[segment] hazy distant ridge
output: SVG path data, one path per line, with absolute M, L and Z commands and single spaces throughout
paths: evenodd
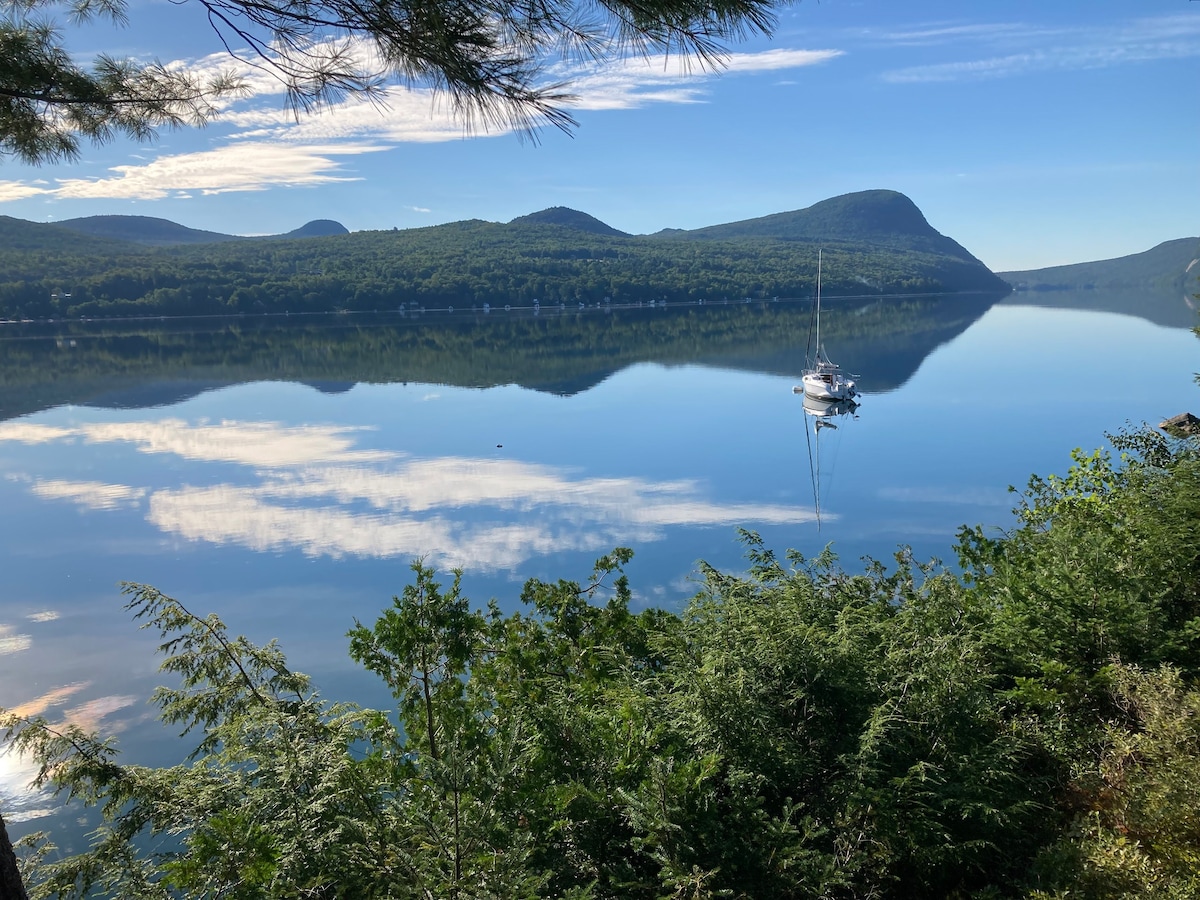
M 1200 275 L 1200 237 L 1188 237 L 1165 242 L 1147 251 L 1118 258 L 1031 270 L 998 273 L 1017 290 L 1116 289 L 1130 289 L 1193 293 L 1200 291 L 1197 279 Z
M 246 237 L 190 228 L 162 218 L 124 215 L 102 215 L 64 220 L 53 224 L 57 227 L 95 237 L 125 241 L 146 246 L 170 246 L 248 240 Z M 263 237 L 280 238 L 324 237 L 350 233 L 342 224 L 331 220 L 324 219 L 312 221 L 286 234 Z

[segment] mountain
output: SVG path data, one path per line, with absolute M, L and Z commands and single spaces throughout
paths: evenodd
M 0 216 L 0 247 L 7 252 L 51 252 L 67 248 L 76 253 L 105 254 L 128 247 L 126 243 L 110 238 L 94 236 L 86 232 L 78 232 L 65 228 L 61 224 L 37 223 L 6 216 Z
M 798 211 L 679 233 L 629 236 L 584 213 L 560 207 L 501 223 L 471 220 L 413 229 L 347 233 L 338 223 L 319 221 L 273 239 L 271 252 L 263 253 L 262 240 L 195 231 L 161 220 L 132 217 L 99 217 L 50 225 L 10 219 L 0 222 L 0 265 L 0 318 L 26 319 L 259 314 L 291 315 L 323 312 L 498 306 L 637 304 L 660 301 L 689 304 L 748 299 L 810 299 L 815 291 L 818 250 L 824 250 L 823 287 L 826 296 L 881 298 L 899 295 L 1009 292 L 1009 286 L 957 243 L 934 230 L 910 199 L 893 191 L 869 191 L 835 198 Z M 71 224 L 91 231 L 67 231 Z
M 1193 294 L 1200 290 L 1196 280 L 1200 275 L 1200 237 L 1190 237 L 1165 242 L 1141 253 L 1112 259 L 1032 270 L 1007 272 L 1000 275 L 1019 291 L 1121 289 L 1151 290 L 1174 294 Z
M 64 220 L 56 223 L 58 227 L 92 236 L 124 241 L 149 246 L 164 246 L 185 244 L 210 243 L 237 240 L 235 236 L 188 228 L 168 220 L 153 217 L 121 215 L 102 215 Z
M 324 219 L 312 220 L 301 227 L 277 237 L 283 239 L 336 236 L 350 234 L 349 230 L 340 223 L 333 220 Z
M 147 246 L 172 246 L 254 240 L 246 237 L 189 228 L 165 219 L 143 216 L 104 215 L 70 219 L 55 223 L 54 227 L 95 237 L 127 242 Z M 265 237 L 280 239 L 323 237 L 348 234 L 348 230 L 340 223 L 330 220 L 314 220 L 299 228 L 285 234 Z
M 982 264 L 959 244 L 932 228 L 916 205 L 905 195 L 891 190 L 868 190 L 839 196 L 822 201 L 808 208 L 725 224 L 690 230 L 669 229 L 655 236 L 681 240 L 730 240 L 771 238 L 791 241 L 864 243 L 893 248 L 941 254 Z
M 588 214 L 565 207 L 553 207 L 512 219 L 509 225 L 554 225 L 594 234 L 609 236 L 623 237 L 629 235 L 612 227 Z

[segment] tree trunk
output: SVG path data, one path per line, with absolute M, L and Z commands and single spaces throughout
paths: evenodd
M 0 900 L 29 900 L 18 868 L 15 853 L 7 831 L 3 816 L 0 814 Z

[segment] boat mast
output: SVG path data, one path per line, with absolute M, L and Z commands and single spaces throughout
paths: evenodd
M 816 344 L 814 353 L 814 357 L 819 367 L 821 356 L 820 325 L 821 280 L 821 273 L 822 251 L 819 247 L 818 254 L 818 272 L 816 302 Z

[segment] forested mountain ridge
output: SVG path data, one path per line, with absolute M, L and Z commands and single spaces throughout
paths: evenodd
M 1031 270 L 1006 272 L 999 275 L 1019 290 L 1110 289 L 1147 289 L 1177 293 L 1181 290 L 1189 294 L 1195 293 L 1195 281 L 1200 272 L 1200 237 L 1188 237 L 1161 243 L 1146 251 L 1117 258 Z
M 624 232 L 620 231 L 588 214 L 565 207 L 553 207 L 513 219 L 509 224 L 541 224 L 558 225 L 592 233 L 613 236 L 629 236 Z
M 725 224 L 690 230 L 668 230 L 660 235 L 675 239 L 700 240 L 734 240 L 748 238 L 770 238 L 795 241 L 840 241 L 869 243 L 893 248 L 937 253 L 982 264 L 961 245 L 933 229 L 913 201 L 903 194 L 889 190 L 868 190 L 839 196 L 822 201 L 808 208 Z
M 4 280 L 9 273 L 7 259 L 20 259 L 20 252 L 70 252 L 74 255 L 116 253 L 127 252 L 131 249 L 127 241 L 73 232 L 56 223 L 35 223 L 7 216 L 0 216 L 0 251 L 6 264 L 0 267 L 0 280 Z
M 84 244 L 58 226 L 7 220 L 8 230 L 28 232 L 0 245 L 0 316 L 10 318 L 103 317 L 395 309 L 402 305 L 468 308 L 485 304 L 502 305 L 685 302 L 750 298 L 810 298 L 815 292 L 817 250 L 824 249 L 823 289 L 830 297 L 1009 291 L 1008 285 L 953 241 L 938 234 L 904 195 L 878 191 L 838 198 L 805 210 L 732 225 L 728 238 L 710 231 L 659 236 L 627 236 L 582 213 L 564 209 L 548 210 L 504 224 L 471 220 L 424 228 L 277 240 L 241 240 L 158 247 L 135 244 Z

